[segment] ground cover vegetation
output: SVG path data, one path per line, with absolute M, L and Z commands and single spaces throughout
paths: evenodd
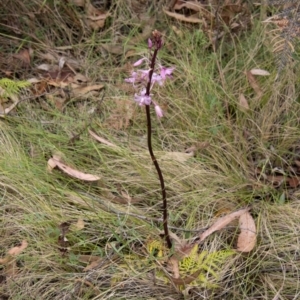
M 6 1 L 0 8 L 0 196 L 1 223 L 0 258 L 0 299 L 298 299 L 300 292 L 298 279 L 300 266 L 299 217 L 300 156 L 299 129 L 299 6 L 297 1 L 234 1 L 128 0 Z M 163 176 L 162 183 L 156 162 Z M 149 132 L 152 144 L 149 148 Z

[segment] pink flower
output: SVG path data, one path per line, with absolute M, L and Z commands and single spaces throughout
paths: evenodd
M 125 78 L 125 82 L 135 84 L 136 82 L 140 83 L 148 80 L 149 72 L 151 70 L 138 70 L 135 72 L 134 70 L 131 74 L 131 77 L 127 78 Z
M 136 72 L 132 72 L 131 77 L 125 79 L 125 82 L 129 83 L 133 83 L 134 84 L 137 79 L 138 73 Z
M 167 78 L 170 78 L 172 73 L 175 68 L 168 68 L 161 66 L 160 70 L 160 74 L 158 74 L 155 72 L 153 72 L 152 79 L 153 85 L 156 81 L 160 86 L 162 86 Z
M 153 45 L 152 41 L 149 37 L 148 42 L 148 48 L 151 49 Z
M 161 66 L 160 69 L 160 75 L 154 72 L 152 76 L 152 81 L 153 83 L 157 82 L 160 86 L 162 86 L 167 78 L 170 78 L 172 73 L 175 68 L 168 68 Z
M 140 59 L 133 64 L 134 67 L 141 65 L 146 59 L 147 58 L 142 58 Z
M 153 72 L 152 79 L 153 85 L 156 81 L 160 86 L 162 86 L 164 82 L 160 74 L 159 76 L 157 73 Z
M 175 68 L 173 67 L 168 68 L 163 66 L 160 66 L 160 74 L 153 72 L 152 77 L 152 87 L 154 83 L 158 83 L 161 87 L 162 86 L 167 78 L 170 78 L 172 73 Z M 149 78 L 149 75 L 150 69 L 146 70 L 140 69 L 131 73 L 131 77 L 125 79 L 125 82 L 134 84 L 136 83 L 147 82 Z M 134 63 L 134 66 L 137 66 L 143 63 L 143 61 L 147 60 L 146 58 L 142 58 Z
M 137 71 L 141 73 L 140 78 L 142 80 L 146 80 L 144 79 L 148 80 L 150 69 L 148 70 L 139 70 Z
M 151 96 L 149 95 L 145 95 L 146 93 L 146 89 L 144 89 L 139 93 L 141 94 L 135 94 L 134 99 L 140 106 L 146 105 L 150 105 L 152 101 Z
M 161 108 L 156 103 L 155 106 L 155 110 L 157 117 L 161 118 L 161 116 L 162 118 L 164 114 Z
M 173 67 L 168 68 L 161 66 L 160 71 L 160 75 L 162 78 L 164 80 L 169 77 L 171 77 L 171 75 L 172 73 L 175 68 Z

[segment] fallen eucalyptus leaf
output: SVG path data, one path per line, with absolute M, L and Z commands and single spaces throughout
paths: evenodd
M 239 96 L 239 104 L 242 109 L 246 111 L 249 110 L 249 106 L 248 102 L 243 93 L 242 92 Z
M 164 13 L 171 17 L 175 18 L 180 21 L 191 23 L 203 23 L 204 21 L 198 18 L 192 17 L 194 16 L 187 17 L 181 14 L 177 13 L 171 12 L 165 9 L 163 9 Z
M 223 229 L 226 226 L 231 222 L 247 212 L 248 212 L 249 208 L 245 208 L 247 209 L 242 209 L 232 213 L 220 218 L 210 227 L 199 236 L 200 239 L 199 242 L 203 241 L 204 239 L 216 231 Z
M 263 94 L 263 93 L 256 79 L 253 74 L 249 71 L 248 71 L 245 73 L 250 85 L 253 89 L 257 95 L 258 98 L 261 98 Z
M 95 175 L 84 173 L 72 168 L 53 158 L 50 158 L 48 161 L 48 166 L 49 164 L 52 168 L 53 167 L 55 163 L 55 167 L 57 167 L 65 173 L 72 177 L 82 180 L 87 181 L 96 181 L 101 179 L 101 178 Z
M 251 252 L 256 244 L 256 228 L 254 220 L 250 213 L 248 211 L 246 212 L 240 216 L 239 221 L 241 232 L 239 235 L 237 243 L 237 250 L 241 252 Z
M 74 94 L 77 96 L 81 96 L 88 93 L 92 91 L 100 90 L 104 88 L 104 85 L 100 84 L 101 85 L 94 85 L 81 87 L 77 87 L 73 89 Z
M 81 218 L 79 218 L 75 225 L 76 229 L 77 230 L 81 230 L 85 227 L 85 223 L 83 219 Z
M 25 240 L 23 240 L 20 246 L 18 246 L 11 248 L 8 252 L 9 255 L 17 256 L 18 255 L 26 249 L 28 245 L 28 242 Z
M 252 75 L 267 76 L 271 75 L 270 74 L 268 71 L 260 69 L 251 69 L 250 71 Z

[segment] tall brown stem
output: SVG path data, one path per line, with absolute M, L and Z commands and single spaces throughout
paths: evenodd
M 153 152 L 152 145 L 152 141 L 151 137 L 152 133 L 151 119 L 150 110 L 150 105 L 146 105 L 147 127 L 147 137 L 148 149 L 153 163 L 156 169 L 159 179 L 161 187 L 163 206 L 163 219 L 164 237 L 167 243 L 168 248 L 172 249 L 172 244 L 169 233 L 168 226 L 168 217 L 167 202 L 167 198 L 164 180 L 160 167 Z M 159 49 L 160 48 L 156 47 L 152 56 L 150 67 L 149 76 L 149 78 L 146 89 L 146 95 L 150 97 L 150 92 L 153 72 L 154 72 L 155 63 L 157 55 Z
M 161 187 L 163 206 L 163 220 L 164 236 L 168 246 L 168 248 L 172 248 L 172 243 L 170 239 L 168 227 L 168 220 L 167 201 L 166 190 L 165 188 L 164 179 L 159 165 L 153 152 L 151 138 L 151 124 L 150 109 L 150 105 L 146 105 L 147 125 L 147 133 L 148 149 L 153 163 L 155 167 L 159 177 Z

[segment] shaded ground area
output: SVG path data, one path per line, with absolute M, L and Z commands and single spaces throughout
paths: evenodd
M 298 299 L 300 291 L 298 282 L 300 262 L 299 253 L 299 180 L 300 166 L 299 147 L 299 48 L 297 42 L 299 8 L 295 1 L 270 1 L 268 7 L 251 1 L 128 1 L 124 0 L 106 1 L 71 0 L 66 1 L 5 1 L 0 10 L 0 208 L 1 212 L 0 271 L 0 299 Z M 152 113 L 153 147 L 165 178 L 169 209 L 169 223 L 174 243 L 186 243 L 197 240 L 205 230 L 225 216 L 247 207 L 256 225 L 256 239 L 254 249 L 246 253 L 237 251 L 238 239 L 243 227 L 234 221 L 209 235 L 190 256 L 179 264 L 180 276 L 188 276 L 199 270 L 199 276 L 184 286 L 171 279 L 176 273 L 170 266 L 171 251 L 167 251 L 162 239 L 162 208 L 159 182 L 147 150 L 145 110 L 133 101 L 136 87 L 123 81 L 134 71 L 133 62 L 148 55 L 147 41 L 154 29 L 162 32 L 165 44 L 158 57 L 164 66 L 175 67 L 171 80 L 153 90 L 153 96 L 166 114 L 160 120 Z

